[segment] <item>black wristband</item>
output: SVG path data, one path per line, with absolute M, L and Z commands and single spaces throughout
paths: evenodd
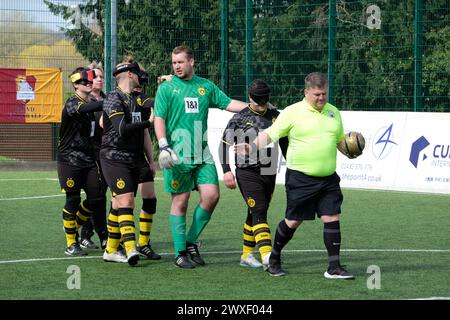
M 231 171 L 231 168 L 229 164 L 221 164 L 222 168 L 224 174 Z

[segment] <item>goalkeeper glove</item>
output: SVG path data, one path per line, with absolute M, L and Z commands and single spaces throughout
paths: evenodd
M 166 169 L 174 167 L 177 162 L 178 162 L 178 158 L 176 154 L 169 146 L 165 137 L 158 140 L 158 141 L 160 153 L 159 156 L 159 164 L 161 168 Z

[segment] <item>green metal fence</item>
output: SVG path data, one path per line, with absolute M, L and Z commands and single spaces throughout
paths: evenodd
M 111 1 L 89 0 L 20 0 L 1 2 L 0 9 L 1 42 L 0 67 L 26 67 L 32 66 L 61 67 L 66 74 L 79 65 L 95 60 L 106 62 L 105 66 L 109 68 L 126 54 L 134 54 L 153 76 L 170 72 L 170 52 L 173 47 L 182 43 L 190 45 L 196 54 L 197 73 L 213 80 L 233 97 L 245 99 L 247 84 L 254 78 L 264 78 L 273 85 L 274 100 L 282 107 L 297 100 L 301 97 L 304 76 L 309 72 L 319 70 L 330 75 L 330 100 L 343 109 L 359 110 L 430 111 L 449 111 L 450 37 L 450 0 L 365 1 L 247 0 L 196 1 L 178 0 L 123 0 Z M 153 82 L 149 91 L 153 93 L 156 88 Z M 66 83 L 65 90 L 70 92 L 70 86 Z
M 330 81 L 330 100 L 343 110 L 406 111 L 450 111 L 449 97 L 450 63 L 450 1 L 255 1 L 230 1 L 229 38 L 229 84 L 230 94 L 245 98 L 245 71 L 253 73 L 253 77 L 260 77 L 269 80 L 274 90 L 274 100 L 282 107 L 299 100 L 302 96 L 303 80 L 307 73 L 318 70 L 328 74 Z M 252 51 L 251 68 L 246 63 L 244 51 Z M 251 42 L 247 40 L 250 32 L 253 36 Z M 254 12 L 248 17 L 249 6 Z
M 171 73 L 170 51 L 177 45 L 188 44 L 194 49 L 197 73 L 212 80 L 233 98 L 246 100 L 246 89 L 251 79 L 262 78 L 269 82 L 273 90 L 272 102 L 281 108 L 302 99 L 303 79 L 309 72 L 320 71 L 327 73 L 330 81 L 329 100 L 343 110 L 450 112 L 450 0 L 367 1 L 259 0 L 151 0 L 16 0 L 0 2 L 0 67 L 57 67 L 63 69 L 65 97 L 72 90 L 66 76 L 76 67 L 95 60 L 103 62 L 108 76 L 112 67 L 126 54 L 133 54 L 144 66 L 153 78 L 147 89 L 150 96 L 156 92 L 156 75 Z M 108 90 L 114 86 L 112 79 L 108 84 Z

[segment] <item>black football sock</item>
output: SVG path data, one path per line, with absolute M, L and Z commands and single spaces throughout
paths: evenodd
M 340 249 L 341 236 L 340 229 L 340 225 L 339 221 L 332 221 L 334 222 L 324 223 L 323 237 L 325 246 L 327 250 L 328 254 L 329 269 L 334 269 L 340 265 L 340 255 L 339 257 Z
M 281 257 L 281 252 L 283 248 L 292 238 L 294 233 L 295 233 L 296 229 L 291 229 L 286 223 L 284 219 L 279 223 L 279 224 L 277 228 L 272 249 L 271 254 L 269 261 L 279 261 Z

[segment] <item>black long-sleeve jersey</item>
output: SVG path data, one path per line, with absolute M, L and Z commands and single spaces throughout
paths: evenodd
M 258 134 L 273 124 L 279 114 L 278 110 L 269 108 L 265 112 L 260 113 L 252 109 L 249 106 L 233 116 L 228 123 L 224 131 L 221 144 L 219 148 L 219 155 L 223 171 L 225 173 L 231 170 L 229 163 L 229 147 L 238 143 L 251 143 L 258 135 Z M 288 139 L 285 137 L 274 143 L 269 144 L 266 148 L 245 156 L 235 154 L 235 163 L 237 168 L 249 168 L 257 170 L 264 168 L 271 168 L 274 175 L 276 172 L 277 164 L 279 154 L 278 143 L 285 157 L 288 145 Z
M 103 109 L 94 113 L 95 121 L 95 125 L 94 134 L 92 138 L 92 141 L 97 161 L 98 159 L 99 161 L 99 155 L 102 139 L 103 132 L 103 128 L 100 125 L 100 120 L 101 116 L 103 113 Z M 91 95 L 89 97 L 90 101 L 94 102 L 97 101 L 103 101 L 106 96 L 105 94 L 102 90 L 100 93 L 100 97 L 98 100 L 95 96 Z
M 144 130 L 150 126 L 150 122 L 148 120 L 150 116 L 150 108 L 144 108 L 142 101 L 141 94 L 131 94 L 124 93 L 118 86 L 116 90 L 108 94 L 105 98 L 103 108 L 103 125 L 104 129 L 101 148 L 101 153 L 106 159 L 131 164 L 139 164 L 145 161 L 144 152 Z
M 62 113 L 58 147 L 57 160 L 61 162 L 66 162 L 79 167 L 89 167 L 93 165 L 95 160 L 95 156 L 92 141 L 95 123 L 94 112 L 102 109 L 102 102 L 88 102 L 76 94 L 67 100 L 63 108 Z

